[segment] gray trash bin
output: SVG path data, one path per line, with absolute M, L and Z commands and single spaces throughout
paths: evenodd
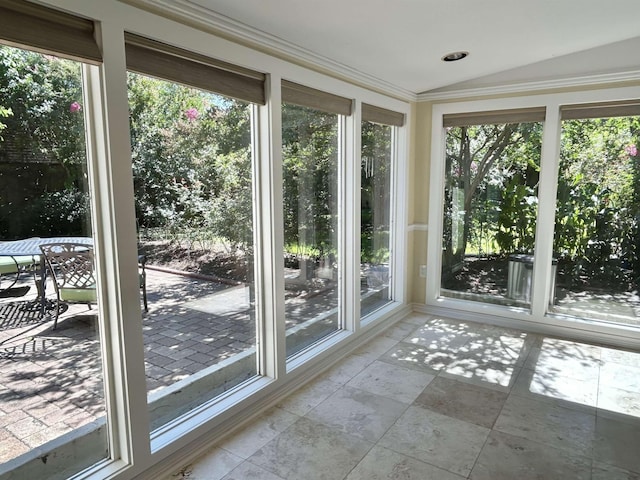
M 513 254 L 508 257 L 508 271 L 507 298 L 530 303 L 531 299 L 531 288 L 532 284 L 534 256 L 525 254 Z M 549 304 L 553 306 L 555 299 L 555 285 L 557 265 L 557 259 L 552 258 L 552 278 L 550 288 L 550 293 Z

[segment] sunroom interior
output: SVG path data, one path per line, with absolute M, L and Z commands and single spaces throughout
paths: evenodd
M 541 404 L 593 420 L 593 438 L 579 448 L 572 468 L 576 478 L 638 478 L 640 464 L 625 446 L 640 439 L 640 73 L 637 2 L 574 1 L 516 8 L 507 0 L 479 6 L 428 1 L 410 5 L 331 0 L 315 6 L 289 0 L 275 2 L 219 0 L 0 1 L 0 363 L 0 478 L 189 478 L 186 468 L 220 442 L 277 411 L 302 430 L 315 422 L 370 442 L 342 464 L 326 465 L 298 458 L 295 465 L 267 439 L 253 452 L 230 446 L 239 460 L 224 470 L 202 460 L 193 478 L 373 478 L 386 468 L 420 478 L 506 478 L 524 470 L 492 470 L 491 447 L 507 434 L 534 442 L 521 449 L 535 453 L 561 425 L 551 425 L 547 432 L 515 434 L 509 417 L 525 394 L 543 397 Z M 499 408 L 490 423 L 464 417 L 479 430 L 464 465 L 399 441 L 399 425 L 437 411 L 433 391 L 449 383 L 482 390 Z M 62 302 L 39 252 L 72 248 L 92 252 L 92 303 Z M 325 398 L 361 389 L 375 395 L 378 381 L 392 386 L 394 375 L 417 384 L 381 394 L 377 407 L 398 413 L 373 441 L 339 412 L 327 421 L 327 410 L 354 407 Z M 307 417 L 284 400 L 302 388 L 319 398 Z M 625 426 L 615 445 L 602 440 L 615 421 Z M 440 420 L 466 414 L 439 411 Z M 375 457 L 394 460 L 374 468 Z M 210 462 L 225 463 L 218 449 Z M 541 378 L 534 362 L 547 368 Z

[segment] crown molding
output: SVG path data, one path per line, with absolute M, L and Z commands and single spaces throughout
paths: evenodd
M 187 0 L 119 0 L 133 6 L 226 38 L 264 52 L 320 72 L 396 98 L 404 101 L 417 102 L 417 97 L 416 93 L 390 83 L 308 50 L 228 17 L 195 4 Z
M 636 81 L 640 81 L 640 70 L 613 73 L 605 74 L 589 75 L 559 79 L 540 81 L 517 83 L 509 85 L 504 85 L 435 92 L 424 92 L 417 95 L 417 101 L 421 102 L 445 100 L 495 95 L 500 95 L 522 93 L 529 93 L 535 91 L 541 91 L 553 89 L 570 88 Z

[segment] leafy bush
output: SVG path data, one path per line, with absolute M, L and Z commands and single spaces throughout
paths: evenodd
M 18 233 L 19 237 L 40 236 L 89 236 L 91 231 L 90 220 L 89 194 L 73 189 L 59 191 L 46 193 L 29 204 L 24 213 L 24 219 L 21 225 L 23 229 Z

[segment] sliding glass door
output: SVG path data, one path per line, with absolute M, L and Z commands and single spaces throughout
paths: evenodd
M 480 123 L 474 123 L 474 118 L 446 118 L 446 140 L 442 245 L 441 295 L 445 297 L 524 307 L 530 307 L 540 167 L 542 121 L 503 122 L 499 113 Z
M 638 295 L 638 281 L 640 277 L 640 160 L 638 149 L 640 142 L 640 116 L 619 116 L 620 111 L 610 107 L 599 107 L 587 112 L 567 108 L 562 111 L 561 145 L 556 206 L 554 249 L 558 258 L 558 266 L 555 303 L 550 307 L 550 312 L 630 325 L 640 325 L 640 299 Z

